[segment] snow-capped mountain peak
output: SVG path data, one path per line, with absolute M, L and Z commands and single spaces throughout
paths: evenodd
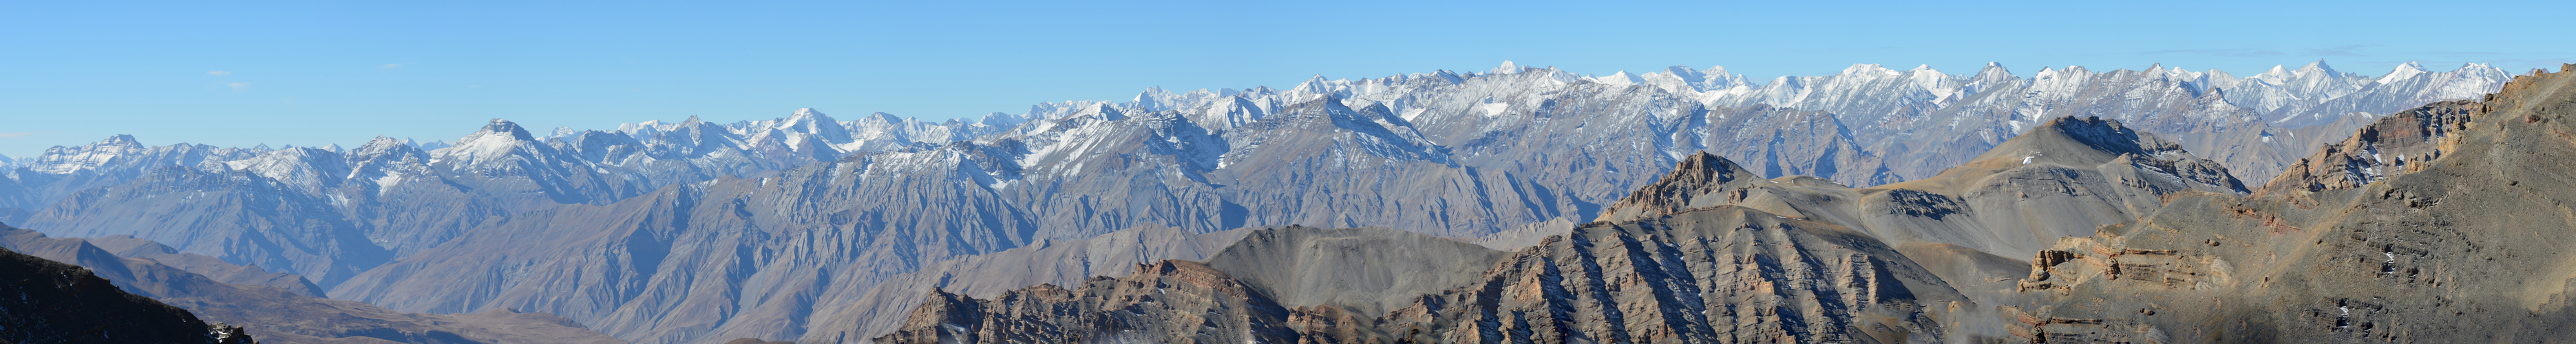
M 525 141 L 534 141 L 535 139 L 532 134 L 513 122 L 502 119 L 495 118 L 477 132 L 466 136 L 458 141 L 457 145 L 464 145 L 470 142 L 479 142 L 486 139 L 503 139 Z
M 2295 74 L 2305 75 L 2312 74 L 2321 73 L 2328 76 L 2335 76 L 2341 74 L 2328 65 L 2324 60 L 2320 59 L 2304 66 L 2298 69 Z
M 2427 72 L 2419 62 L 2409 61 L 2396 67 L 2388 74 L 2376 80 L 2376 82 L 2384 84 L 2421 75 Z M 2464 70 L 2468 67 L 2464 65 Z
M 485 162 L 510 155 L 514 152 L 525 151 L 531 153 L 546 146 L 537 142 L 534 136 L 513 122 L 496 118 L 476 132 L 463 137 L 450 146 L 432 151 L 433 162 L 450 162 L 465 166 L 479 165 Z
M 1900 72 L 1886 68 L 1879 64 L 1867 64 L 1855 64 L 1842 71 L 1839 75 L 1844 76 L 1872 75 L 1887 76 L 1893 76 L 1900 75 Z
M 1610 75 L 1602 76 L 1586 77 L 1585 79 L 1608 85 L 1621 86 L 1633 85 L 1638 81 L 1637 78 L 1628 74 L 1624 71 L 1620 71 Z
M 55 147 L 47 149 L 45 154 L 38 156 L 25 166 L 38 172 L 61 174 L 94 169 L 114 163 L 121 157 L 141 154 L 147 149 L 131 135 L 119 134 L 85 146 L 75 147 Z

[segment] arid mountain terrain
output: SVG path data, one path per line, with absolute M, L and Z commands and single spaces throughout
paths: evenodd
M 172 283 L 117 282 L 132 292 L 247 328 L 264 341 L 555 342 L 719 343 L 739 338 L 809 342 L 1016 339 L 1434 341 L 1891 341 L 2037 338 L 2058 319 L 2115 319 L 2055 304 L 2082 300 L 2072 263 L 2114 258 L 2129 232 L 2237 199 L 2281 228 L 2313 228 L 2354 191 L 2424 173 L 2460 156 L 2454 140 L 2495 111 L 2509 76 L 2483 64 L 2437 73 L 2410 62 L 2378 77 L 2339 72 L 2321 62 L 2246 76 L 2154 66 L 2141 70 L 2044 69 L 2025 77 L 1994 64 L 1968 75 L 1856 65 L 1837 74 L 1755 82 L 1720 68 L 1589 75 L 1509 64 L 1486 72 L 1441 71 L 1356 80 L 1313 79 L 1288 89 L 1148 90 L 1129 101 L 1040 103 L 1026 112 L 936 123 L 878 113 L 843 121 L 809 108 L 775 120 L 730 123 L 649 121 L 607 130 L 536 131 L 497 118 L 452 143 L 381 138 L 355 148 L 147 146 L 128 135 L 12 161 L 0 188 L 0 220 L 116 256 L 174 272 Z M 2172 339 L 2174 324 L 2126 322 L 2087 333 L 2148 329 Z M 1156 323 L 1211 311 L 1242 323 Z M 1048 320 L 1057 310 L 1095 316 Z
M 2576 175 L 2569 163 L 2576 153 L 2576 64 L 2520 77 L 2479 101 L 2433 103 L 2380 119 L 2346 140 L 2325 146 L 2261 187 L 2248 189 L 2215 162 L 2194 157 L 2171 142 L 2101 118 L 2057 118 L 1935 177 L 1860 189 L 1803 176 L 1762 179 L 1726 158 L 1699 154 L 1605 210 L 1602 218 L 1495 261 L 1413 259 L 1451 265 L 1484 266 L 1481 278 L 1462 282 L 1440 273 L 1414 274 L 1411 283 L 1451 285 L 1446 288 L 1381 288 L 1391 293 L 1421 290 L 1407 307 L 1383 308 L 1393 296 L 1315 300 L 1279 271 L 1323 264 L 1348 276 L 1383 275 L 1411 264 L 1348 264 L 1349 255 L 1269 254 L 1269 264 L 1228 264 L 1228 255 L 1335 248 L 1287 240 L 1244 240 L 1206 261 L 1168 260 L 1142 265 L 1125 277 L 1099 277 L 1074 285 L 1042 285 L 982 298 L 937 292 L 897 330 L 876 342 L 2036 342 L 2558 342 L 2569 336 L 2572 272 L 2563 263 L 2576 220 L 2558 188 Z M 1259 231 L 1248 238 L 1330 236 L 1338 230 L 1284 228 Z M 1377 244 L 1421 241 L 1407 232 L 1374 236 Z

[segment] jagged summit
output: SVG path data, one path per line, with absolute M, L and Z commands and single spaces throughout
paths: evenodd
M 469 141 L 477 141 L 477 138 L 488 137 L 506 137 L 512 139 L 524 141 L 534 141 L 535 137 L 531 133 L 515 123 L 504 119 L 494 118 L 486 125 L 473 134 L 468 135 L 458 141 L 460 146 Z
M 95 145 L 140 145 L 136 138 L 128 134 L 117 134 L 92 144 Z
M 1719 194 L 1726 189 L 1764 180 L 1759 176 L 1727 159 L 1703 151 L 1683 158 L 1674 168 L 1655 183 L 1639 188 L 1617 202 L 1605 207 L 1597 221 L 1612 221 L 1725 204 L 1726 200 L 1707 199 L 1709 195 Z
M 2025 149 L 2041 154 L 2055 153 L 2049 161 L 2099 164 L 2122 154 L 2149 156 L 2179 152 L 2181 148 L 2179 144 L 2148 134 L 2143 134 L 2124 126 L 2120 121 L 2093 117 L 2061 117 L 2046 122 L 2021 136 L 1997 147 L 1997 151 Z M 2059 144 L 2070 141 L 2085 149 Z M 2081 160 L 2068 160 L 2077 157 Z
M 2321 59 L 2310 63 L 2299 68 L 2299 71 L 2306 72 L 2322 72 L 2329 75 L 2340 74 L 2327 64 L 2325 60 Z

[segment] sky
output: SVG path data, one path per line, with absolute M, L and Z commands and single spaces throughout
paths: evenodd
M 2408 60 L 2445 72 L 2467 62 L 2486 62 L 2518 74 L 2576 60 L 2576 38 L 2553 17 L 2566 4 L 2552 1 L 2366 2 L 2161 1 L 2037 2 L 1869 2 L 1815 1 L 1703 2 L 1327 1 L 1047 2 L 551 1 L 165 2 L 0 0 L 0 155 L 31 158 L 51 146 L 77 146 L 122 133 L 154 146 L 185 142 L 234 147 L 356 145 L 376 136 L 452 141 L 499 117 L 533 128 L 610 129 L 621 123 L 700 117 L 713 122 L 772 119 L 809 107 L 846 119 L 877 112 L 934 120 L 1026 111 L 1031 104 L 1070 100 L 1127 100 L 1149 86 L 1176 90 L 1292 86 L 1309 78 L 1367 78 L 1438 70 L 1485 71 L 1507 60 L 1589 74 L 1716 66 L 1763 81 L 1780 75 L 1830 75 L 1858 62 L 1903 69 L 1923 65 L 1959 75 L 1996 61 L 2025 77 L 2043 67 L 2084 66 L 2093 70 L 2142 69 L 2154 63 L 2243 74 L 2323 60 L 2343 71 L 2379 75 Z

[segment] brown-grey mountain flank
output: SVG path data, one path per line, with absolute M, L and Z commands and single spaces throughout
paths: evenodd
M 2248 76 L 2156 66 L 2108 71 L 2054 67 L 2020 75 L 1993 63 L 1968 75 L 1861 64 L 1830 75 L 1754 80 L 1719 69 L 1676 67 L 1643 74 L 1590 75 L 1525 66 L 1302 82 L 1297 87 L 1143 92 L 1130 101 L 1043 102 L 1025 112 L 937 122 L 878 113 L 841 119 L 810 109 L 758 122 L 651 121 L 598 130 L 543 130 L 496 118 L 449 142 L 377 139 L 355 147 L 148 146 L 127 135 L 0 162 L 0 221 L 20 226 L 0 246 L 85 267 L 124 291 L 236 326 L 268 342 L 625 342 L 647 343 L 943 341 L 1730 342 L 2218 341 L 2304 334 L 2290 312 L 2328 312 L 2380 338 L 2452 339 L 2439 330 L 2368 314 L 2419 316 L 2407 302 L 2371 300 L 2447 289 L 2393 289 L 2354 294 L 2330 286 L 2364 281 L 2330 274 L 2347 264 L 2469 288 L 2435 295 L 2511 324 L 2494 295 L 2515 295 L 2532 315 L 2555 309 L 2554 253 L 2521 250 L 2553 238 L 2490 243 L 2556 225 L 2547 167 L 2520 158 L 2548 153 L 2548 134 L 2476 139 L 2553 124 L 2547 74 L 2518 79 L 2481 64 L 2438 73 L 2409 62 L 2379 77 L 2337 71 L 2321 62 Z M 2250 322 L 2231 330 L 2168 319 L 2175 314 Z M 2543 194 L 2515 200 L 2457 196 L 2526 189 Z M 2486 279 L 2465 265 L 2522 264 Z M 2471 250 L 2479 260 L 2441 258 L 2446 250 Z M 2487 340 L 2542 338 L 2509 330 Z
M 1133 274 L 977 296 L 936 292 L 895 331 L 876 342 L 1562 342 L 2558 342 L 2575 333 L 2576 272 L 2564 247 L 2576 244 L 2576 208 L 2568 207 L 2576 177 L 2576 65 L 2519 76 L 2482 100 L 2432 103 L 2356 126 L 2350 139 L 2328 143 L 2260 186 L 2248 186 L 2217 161 L 2193 156 L 2182 145 L 2109 119 L 2058 117 L 1930 177 L 1857 188 L 1814 176 L 1764 177 L 1731 160 L 1703 153 L 1686 157 L 1663 177 L 1602 208 L 1600 218 L 1524 248 L 1487 256 L 1460 244 L 1403 232 L 1293 227 L 1258 230 L 1212 258 L 1141 263 Z M 1420 264 L 1460 267 L 1426 272 Z

